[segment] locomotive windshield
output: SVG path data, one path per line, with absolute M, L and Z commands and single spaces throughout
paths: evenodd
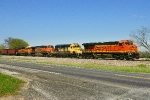
M 81 46 L 77 45 L 76 46 L 72 46 L 72 48 L 77 48 Z
M 122 42 L 123 43 L 119 43 L 119 46 L 123 46 L 124 43 Z
M 48 48 L 55 48 L 51 45 L 49 45 Z
M 81 47 L 78 45 L 76 46 L 74 47 Z
M 126 42 L 124 43 L 128 46 L 133 45 L 133 43 L 131 42 Z
M 126 42 L 125 44 L 129 46 L 130 44 L 130 42 Z
M 123 45 L 129 46 L 133 45 L 133 42 L 131 41 L 121 41 L 119 44 L 119 46 L 125 46 Z

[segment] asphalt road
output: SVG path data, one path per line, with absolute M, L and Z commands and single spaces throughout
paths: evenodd
M 6 70 L 19 73 L 18 76 L 21 76 L 26 78 L 30 80 L 29 85 L 28 83 L 28 88 L 22 92 L 17 96 L 11 97 L 15 100 L 17 98 L 23 98 L 28 100 L 32 100 L 36 98 L 36 100 L 42 100 L 40 99 L 47 100 L 84 100 L 82 99 L 91 100 L 150 100 L 150 74 L 132 73 L 119 72 L 111 71 L 107 71 L 91 69 L 78 68 L 74 67 L 70 67 L 54 65 L 50 65 L 38 64 L 21 62 L 5 61 L 0 60 L 0 68 Z

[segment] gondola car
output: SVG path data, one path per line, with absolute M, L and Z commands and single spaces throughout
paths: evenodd
M 18 50 L 19 49 L 2 49 L 1 54 L 4 55 L 16 55 L 16 54 Z

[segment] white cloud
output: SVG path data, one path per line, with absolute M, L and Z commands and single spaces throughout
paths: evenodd
M 144 18 L 144 16 L 142 15 L 138 15 L 134 14 L 133 16 L 132 14 L 132 17 L 137 18 Z

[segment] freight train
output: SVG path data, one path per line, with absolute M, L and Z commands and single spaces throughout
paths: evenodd
M 116 59 L 117 60 L 122 60 L 126 59 L 127 60 L 134 59 L 138 59 L 139 57 L 139 52 L 137 46 L 130 40 L 119 40 L 121 41 L 104 42 L 86 43 L 84 43 L 82 44 L 84 48 L 82 49 L 80 45 L 78 43 L 66 44 L 55 45 L 55 47 L 52 45 L 48 45 L 36 46 L 32 47 L 28 46 L 24 48 L 20 49 L 6 49 L 2 50 L 2 55 L 13 55 L 20 56 L 18 55 L 27 56 L 37 56 L 54 57 L 68 57 L 72 58 L 72 57 L 76 58 L 93 59 L 100 58 L 111 57 Z

